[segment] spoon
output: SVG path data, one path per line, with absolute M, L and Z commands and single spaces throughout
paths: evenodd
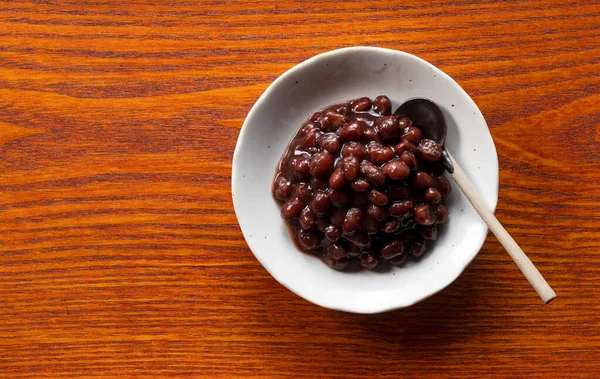
M 406 102 L 399 107 L 394 114 L 395 116 L 407 115 L 422 132 L 422 136 L 436 142 L 442 146 L 442 161 L 447 170 L 485 223 L 503 246 L 541 298 L 546 304 L 550 302 L 557 296 L 531 261 L 486 205 L 482 197 L 452 156 L 444 146 L 447 132 L 446 122 L 442 111 L 435 103 L 426 99 L 416 98 Z

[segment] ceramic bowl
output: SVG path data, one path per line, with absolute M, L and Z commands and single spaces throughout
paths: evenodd
M 236 215 L 246 242 L 258 260 L 279 283 L 303 298 L 322 307 L 354 313 L 377 313 L 409 306 L 442 290 L 458 277 L 478 253 L 487 234 L 487 228 L 455 184 L 447 201 L 450 211 L 449 222 L 441 227 L 439 238 L 419 261 L 408 261 L 404 266 L 378 271 L 339 272 L 329 267 L 317 257 L 298 251 L 280 214 L 280 207 L 272 197 L 271 190 L 276 167 L 289 142 L 299 127 L 313 112 L 332 104 L 364 96 L 387 95 L 393 102 L 393 110 L 409 98 L 420 97 L 431 99 L 441 107 L 448 124 L 447 147 L 481 193 L 490 209 L 495 210 L 498 193 L 498 162 L 495 147 L 486 123 L 476 104 L 454 80 L 433 65 L 413 55 L 400 51 L 369 47 L 351 47 L 320 54 L 297 65 L 276 79 L 256 102 L 247 116 L 238 138 L 232 165 L 232 193 Z

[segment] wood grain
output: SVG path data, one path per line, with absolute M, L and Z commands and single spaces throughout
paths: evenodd
M 90 2 L 9 1 L 0 3 L 0 354 L 0 376 L 7 378 L 146 377 L 440 378 L 600 377 L 600 64 L 600 4 L 596 1 L 541 1 L 337 2 L 313 0 L 271 2 L 258 0 L 243 2 L 205 1 L 98 1 Z M 270 82 L 293 65 L 317 53 L 351 45 L 371 45 L 403 50 L 423 57 L 447 72 L 474 98 L 489 123 L 498 151 L 501 168 L 498 216 L 560 296 L 550 305 L 544 306 L 495 239 L 490 236 L 475 261 L 457 281 L 441 293 L 409 309 L 371 316 L 344 314 L 315 307 L 283 288 L 263 269 L 246 246 L 235 219 L 230 196 L 230 168 L 235 141 L 246 113 Z

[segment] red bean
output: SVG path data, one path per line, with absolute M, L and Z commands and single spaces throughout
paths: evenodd
M 367 145 L 368 153 L 368 157 L 370 161 L 376 165 L 380 165 L 385 163 L 392 159 L 394 155 L 394 150 L 388 146 L 384 146 L 379 143 L 375 142 L 371 142 Z
M 346 116 L 347 115 L 350 113 L 350 109 L 348 105 L 344 104 L 340 104 L 331 108 L 333 111 Z
M 281 211 L 281 217 L 287 220 L 292 220 L 298 217 L 304 206 L 302 202 L 296 197 L 292 197 L 285 202 L 282 206 Z
M 339 240 L 341 238 L 342 234 L 340 227 L 333 225 L 329 225 L 329 226 L 325 228 L 324 233 L 325 237 L 331 242 L 335 242 Z
M 336 131 L 340 127 L 341 127 L 346 120 L 346 117 L 342 114 L 336 112 L 332 110 L 328 110 L 321 116 L 319 120 L 321 128 L 324 132 Z
M 326 192 L 321 191 L 317 191 L 313 196 L 311 206 L 315 214 L 319 215 L 323 215 L 327 213 L 331 209 L 332 205 L 332 201 Z
M 350 184 L 350 186 L 354 191 L 359 192 L 366 192 L 370 190 L 370 185 L 368 181 L 366 179 L 360 178 Z
M 421 171 L 416 171 L 410 178 L 410 185 L 414 187 L 415 188 L 425 190 L 433 186 L 433 178 L 428 173 Z
M 315 177 L 322 178 L 328 177 L 333 169 L 334 164 L 332 155 L 326 151 L 316 153 L 310 162 L 310 174 Z
M 392 116 L 384 116 L 377 119 L 375 125 L 379 133 L 381 139 L 386 142 L 397 142 L 400 136 L 401 131 L 398 123 L 398 119 Z
M 328 187 L 328 180 L 322 178 L 318 178 L 314 177 L 309 181 L 310 187 L 314 190 L 326 190 Z
M 406 249 L 405 244 L 397 240 L 389 242 L 384 245 L 381 250 L 381 254 L 383 258 L 388 260 L 402 255 L 406 255 Z
M 367 151 L 366 147 L 362 144 L 358 142 L 354 141 L 352 141 L 345 144 L 342 150 L 342 156 L 344 157 L 350 155 L 356 156 L 359 160 L 362 160 L 366 158 L 368 154 Z
M 401 201 L 397 201 L 391 204 L 388 209 L 390 215 L 394 217 L 403 218 L 409 216 L 413 212 L 414 204 L 412 200 L 403 200 Z
M 399 126 L 401 130 L 405 131 L 407 127 L 413 126 L 413 124 L 411 120 L 408 117 L 404 116 L 398 119 Z
M 379 257 L 373 254 L 368 252 L 364 252 L 360 257 L 361 266 L 367 269 L 373 269 L 377 267 L 379 263 Z
M 439 176 L 438 178 L 437 176 L 438 186 L 439 190 L 443 197 L 445 198 L 451 193 L 452 187 L 450 183 L 445 177 L 441 176 Z
M 349 235 L 345 236 L 345 239 L 349 241 L 355 245 L 359 247 L 366 247 L 370 245 L 371 241 L 371 239 L 369 235 L 365 232 L 361 230 L 358 230 L 351 235 Z
M 372 104 L 371 100 L 367 97 L 364 97 L 354 100 L 349 103 L 350 107 L 350 109 L 354 112 L 361 112 L 369 110 L 371 108 Z
M 406 260 L 407 254 L 406 252 L 403 254 L 401 254 L 393 258 L 388 260 L 391 264 L 398 266 L 403 264 Z
M 410 169 L 405 163 L 398 159 L 393 159 L 384 165 L 382 169 L 387 175 L 390 179 L 395 180 L 400 180 L 404 179 L 408 177 L 410 173 Z
M 359 160 L 356 156 L 352 155 L 348 155 L 342 159 L 342 170 L 347 180 L 351 181 L 355 181 L 359 176 L 361 169 Z
M 338 260 L 346 257 L 346 252 L 342 245 L 332 243 L 327 247 L 326 252 L 333 260 Z
M 347 210 L 347 209 L 340 208 L 340 209 L 335 210 L 335 212 L 331 215 L 330 220 L 333 225 L 340 227 L 342 226 L 346 216 Z
M 394 182 L 390 183 L 386 191 L 389 200 L 401 200 L 405 198 L 408 194 L 408 187 L 403 183 L 397 182 Z
M 341 169 L 336 169 L 331 175 L 329 179 L 329 186 L 336 189 L 342 188 L 346 183 L 346 179 Z
M 317 217 L 315 221 L 315 223 L 320 231 L 325 232 L 326 228 L 330 226 L 330 224 L 329 217 L 323 217 L 325 216 L 321 217 Z
M 343 190 L 331 188 L 327 190 L 327 193 L 329 197 L 335 206 L 340 207 L 344 207 L 350 204 L 351 200 L 350 196 L 344 191 Z
M 385 225 L 383 229 L 385 233 L 391 233 L 389 234 L 396 232 L 401 226 L 401 222 L 395 219 L 394 219 L 389 221 L 385 224 Z
M 391 109 L 392 105 L 390 100 L 387 96 L 383 95 L 376 97 L 373 102 L 373 110 L 383 116 L 387 116 L 391 115 Z
M 418 162 L 413 152 L 409 151 L 404 151 L 401 155 L 400 160 L 406 164 L 411 170 L 416 170 L 420 167 L 419 166 Z
M 304 250 L 308 251 L 314 249 L 318 247 L 320 243 L 319 239 L 315 232 L 313 231 L 298 229 L 296 236 L 297 241 L 300 247 Z
M 372 163 L 366 160 L 360 164 L 360 171 L 364 174 L 365 178 L 375 185 L 379 186 L 383 185 L 386 179 L 386 175 L 380 168 L 376 166 Z
M 441 146 L 433 140 L 427 139 L 422 139 L 417 146 L 417 150 L 423 159 L 430 162 L 439 160 L 441 156 L 442 150 Z
M 318 140 L 318 146 L 323 150 L 325 150 L 332 154 L 335 154 L 339 152 L 341 148 L 341 143 L 338 137 L 335 133 L 327 133 L 320 136 Z
M 368 196 L 368 200 L 374 204 L 381 206 L 382 206 L 386 205 L 388 201 L 388 197 L 383 193 L 377 190 L 371 190 Z
M 318 125 L 314 122 L 310 121 L 307 121 L 301 128 L 298 134 L 300 135 L 298 136 L 306 136 L 309 132 L 314 131 L 318 131 L 319 129 Z
M 311 199 L 313 191 L 310 188 L 306 183 L 300 183 L 294 186 L 294 194 L 302 203 L 304 206 Z
M 381 143 L 381 140 L 376 130 L 370 127 L 366 127 L 363 132 L 363 136 L 368 140 L 377 142 Z
M 353 233 L 361 227 L 362 212 L 359 208 L 350 208 L 347 213 L 344 222 L 342 226 L 342 230 L 344 234 L 349 234 Z
M 431 205 L 436 205 L 440 203 L 442 199 L 442 195 L 441 194 L 437 189 L 433 188 L 430 188 L 426 190 L 424 197 L 425 201 Z
M 315 221 L 315 216 L 313 212 L 309 207 L 305 207 L 300 213 L 298 218 L 299 222 L 300 225 L 302 229 L 310 229 L 313 225 Z
M 386 218 L 387 217 L 387 213 L 383 207 L 372 204 L 367 205 L 367 213 L 372 217 L 378 221 L 380 221 Z
M 410 142 L 416 145 L 422 137 L 422 133 L 420 129 L 413 126 L 410 126 L 405 129 L 403 134 L 402 135 L 401 140 Z
M 420 228 L 421 234 L 422 237 L 427 240 L 436 240 L 438 235 L 438 231 L 437 226 L 434 225 L 430 226 L 424 226 Z
M 433 225 L 436 221 L 434 213 L 430 205 L 426 204 L 422 204 L 414 208 L 414 220 L 418 223 L 422 225 Z
M 449 213 L 447 206 L 441 204 L 436 207 L 435 208 L 435 214 L 437 221 L 438 224 L 443 224 L 447 222 L 448 221 Z
M 337 270 L 343 270 L 347 265 L 349 261 L 348 258 L 344 258 L 337 260 L 332 259 L 328 254 L 325 254 L 324 258 L 323 258 L 326 263 L 332 268 L 336 269 Z
M 426 243 L 424 239 L 419 239 L 413 243 L 410 249 L 410 254 L 415 258 L 421 258 L 427 249 L 427 247 Z
M 283 201 L 287 200 L 291 196 L 293 188 L 291 182 L 286 178 L 282 175 L 279 175 L 276 180 L 274 193 L 276 198 Z
M 320 111 L 316 111 L 318 112 L 314 112 L 309 118 L 309 121 L 314 122 L 316 122 L 322 114 L 322 112 Z
M 378 232 L 378 229 L 377 220 L 371 216 L 367 214 L 362 219 L 361 226 L 362 230 L 363 230 L 369 234 L 374 234 Z
M 361 249 L 353 244 L 351 243 L 346 242 L 344 245 L 346 251 L 348 256 L 351 257 L 359 257 L 361 254 Z
M 405 151 L 412 151 L 414 148 L 415 150 L 415 145 L 410 142 L 406 141 L 402 141 L 394 147 L 396 154 L 398 154 L 400 156 Z
M 301 180 L 308 179 L 310 176 L 310 159 L 304 156 L 297 155 L 292 157 L 290 161 L 290 168 L 292 175 Z
M 317 129 L 313 130 L 311 130 L 307 132 L 299 146 L 299 148 L 307 151 L 311 149 L 312 148 L 316 148 L 317 146 L 317 142 L 321 134 L 321 131 Z
M 344 125 L 343 125 L 339 132 L 339 136 L 342 141 L 346 142 L 353 141 L 357 141 L 361 139 L 363 135 L 363 131 L 366 126 L 363 122 L 359 121 L 353 121 Z

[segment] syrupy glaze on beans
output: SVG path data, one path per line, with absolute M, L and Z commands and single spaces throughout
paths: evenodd
M 281 216 L 290 227 L 295 242 L 300 249 L 320 256 L 331 267 L 342 271 L 352 260 L 358 260 L 363 267 L 373 269 L 383 261 L 396 265 L 402 265 L 409 256 L 418 260 L 425 252 L 428 244 L 437 239 L 438 225 L 448 222 L 448 209 L 443 201 L 451 191 L 450 182 L 443 176 L 444 168 L 440 160 L 441 146 L 431 140 L 422 138 L 420 129 L 404 116 L 391 115 L 391 101 L 385 96 L 379 96 L 373 100 L 366 97 L 331 106 L 315 113 L 298 130 L 279 163 L 273 185 L 273 195 L 281 206 Z

